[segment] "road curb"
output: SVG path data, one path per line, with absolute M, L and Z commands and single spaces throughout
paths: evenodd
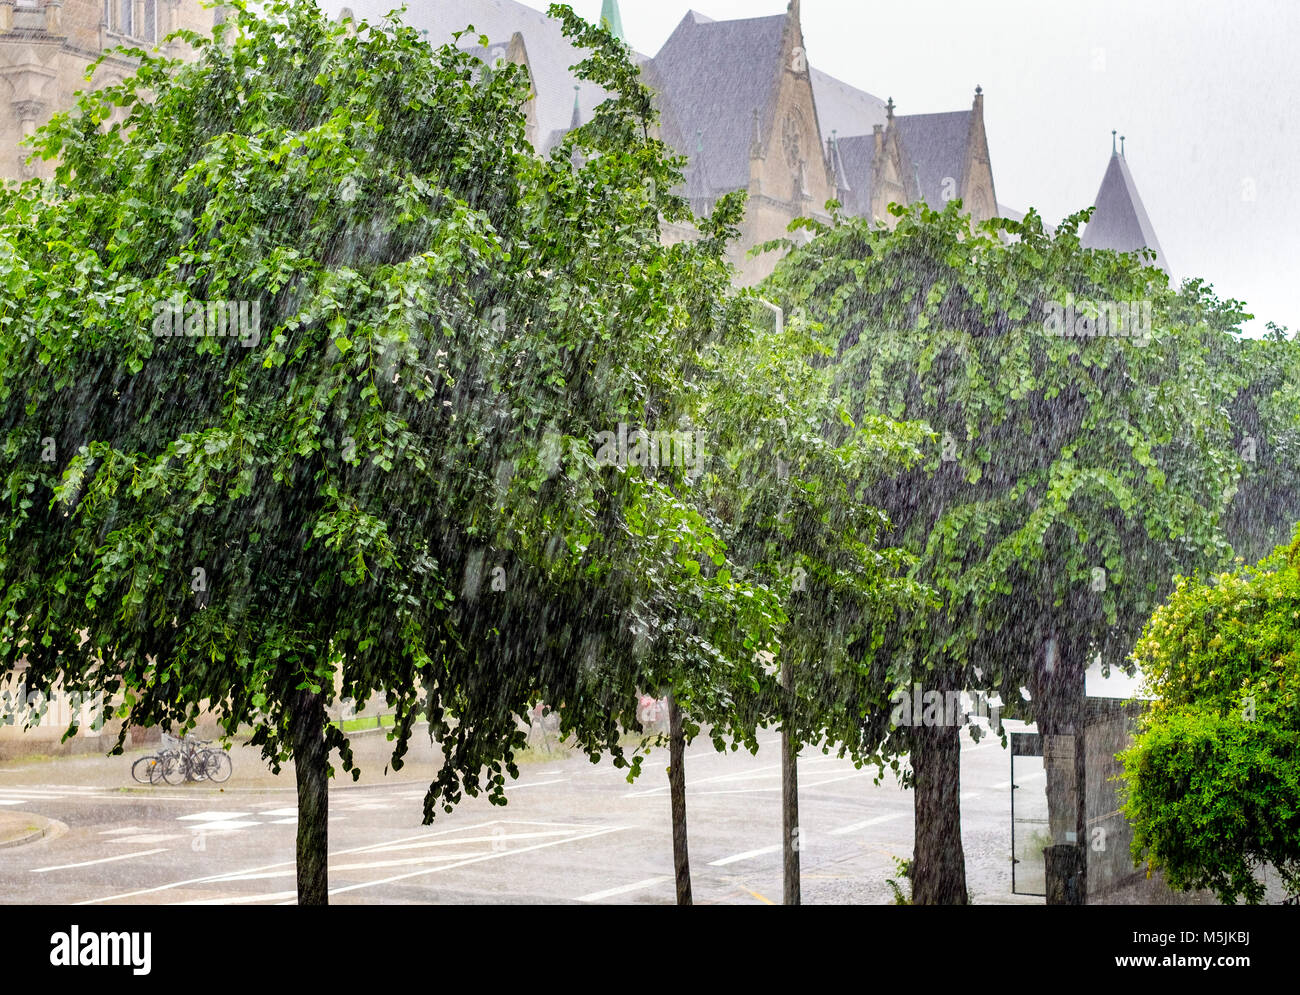
M 14 817 L 13 822 L 35 823 L 37 827 L 24 835 L 0 840 L 0 850 L 17 847 L 37 842 L 42 839 L 59 835 L 67 831 L 67 826 L 63 823 L 34 814 L 18 812 L 6 812 L 5 815 Z

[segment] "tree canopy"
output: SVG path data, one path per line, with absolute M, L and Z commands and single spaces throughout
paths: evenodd
M 29 684 L 122 694 L 121 716 L 132 724 L 192 725 L 207 707 L 231 734 L 245 722 L 273 766 L 292 755 L 298 768 L 300 897 L 324 900 L 324 788 L 331 749 L 352 769 L 346 734 L 323 720 L 335 692 L 360 702 L 381 695 L 396 712 L 393 765 L 400 766 L 416 720 L 426 719 L 444 758 L 425 802 L 425 817 L 485 788 L 498 803 L 524 737 L 516 719 L 538 698 L 562 705 L 563 726 L 594 758 L 609 750 L 625 765 L 618 727 L 632 722 L 636 688 L 674 683 L 699 714 L 752 727 L 731 689 L 761 690 L 768 676 L 753 662 L 776 608 L 763 589 L 738 588 L 698 564 L 725 561 L 724 547 L 684 490 L 688 467 L 596 458 L 602 432 L 687 429 L 696 349 L 737 318 L 722 252 L 735 211 L 721 210 L 694 241 L 662 246 L 659 219 L 689 217 L 674 189 L 681 165 L 653 135 L 653 110 L 622 45 L 558 7 L 571 38 L 592 52 L 579 71 L 613 94 L 592 120 L 543 160 L 525 142 L 526 74 L 517 66 L 491 70 L 452 43 L 433 48 L 402 24 L 331 24 L 314 5 L 274 0 L 257 14 L 239 3 L 212 39 L 185 33 L 197 56 L 189 63 L 139 53 L 140 68 L 120 84 L 84 96 L 36 136 L 38 154 L 59 160 L 53 180 L 6 191 L 0 204 L 0 426 L 9 463 L 0 544 L 0 658 L 9 668 L 25 657 Z
M 969 689 L 1000 695 L 1008 714 L 1036 720 L 1046 734 L 1069 733 L 1081 718 L 1084 671 L 1094 658 L 1121 665 L 1145 621 L 1180 571 L 1225 563 L 1231 554 L 1221 521 L 1242 467 L 1226 407 L 1236 384 L 1211 352 L 1241 313 L 1235 302 L 1219 302 L 1200 287 L 1171 290 L 1164 275 L 1137 256 L 1083 250 L 1077 233 L 1086 211 L 1048 232 L 1036 214 L 973 225 L 955 201 L 941 214 L 923 205 L 896 209 L 892 228 L 837 216 L 830 226 L 806 222 L 817 236 L 783 260 L 763 290 L 788 308 L 801 307 L 823 331 L 852 418 L 868 413 L 926 424 L 936 439 L 923 464 L 863 488 L 860 500 L 882 509 L 893 527 L 883 538 L 914 556 L 913 578 L 938 592 L 939 605 L 905 614 L 870 657 L 870 674 L 847 711 L 870 716 L 859 731 L 865 742 L 895 756 L 910 751 L 920 807 L 931 789 L 935 807 L 917 811 L 917 826 L 949 826 L 946 836 L 919 845 L 914 867 L 917 901 L 964 900 L 957 815 L 957 730 L 950 721 L 928 728 L 891 721 L 890 698 L 916 684 L 943 695 Z M 1053 806 L 1061 834 L 1075 828 L 1074 812 L 1066 820 Z

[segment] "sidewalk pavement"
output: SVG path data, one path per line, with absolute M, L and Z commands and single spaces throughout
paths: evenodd
M 67 828 L 61 823 L 35 814 L 9 811 L 0 811 L 0 850 L 33 842 L 61 831 Z

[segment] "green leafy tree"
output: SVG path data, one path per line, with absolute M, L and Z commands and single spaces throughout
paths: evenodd
M 395 712 L 393 767 L 399 769 L 416 721 L 424 718 L 443 758 L 425 801 L 425 820 L 482 790 L 499 804 L 525 738 L 517 718 L 538 698 L 561 706 L 563 728 L 595 759 L 607 751 L 628 766 L 617 736 L 632 716 L 635 688 L 667 683 L 703 713 L 736 683 L 762 686 L 748 671 L 768 602 L 698 571 L 702 560 L 726 560 L 721 544 L 673 474 L 597 460 L 597 438 L 623 423 L 654 427 L 679 415 L 695 348 L 728 320 L 721 233 L 668 249 L 659 244 L 660 217 L 686 212 L 669 196 L 681 169 L 651 137 L 650 102 L 622 48 L 604 48 L 582 70 L 613 94 L 586 130 L 545 161 L 525 143 L 523 69 L 490 70 L 451 44 L 432 49 L 409 27 L 330 24 L 312 4 L 274 0 L 258 15 L 239 2 L 214 39 L 184 34 L 198 57 L 188 65 L 141 54 L 138 72 L 54 119 L 35 139 L 39 155 L 60 160 L 53 181 L 6 191 L 0 206 L 0 425 L 8 466 L 0 544 L 0 659 L 8 668 L 25 658 L 30 685 L 121 696 L 120 716 L 133 724 L 191 727 L 206 707 L 231 736 L 245 722 L 273 768 L 292 758 L 299 788 L 298 900 L 325 902 L 330 751 L 356 776 L 346 735 L 324 718 L 337 693 L 361 703 L 380 695 Z M 566 8 L 555 8 L 579 42 L 596 40 Z
M 903 550 L 883 548 L 880 540 L 890 525 L 882 512 L 862 498 L 868 488 L 920 461 L 929 435 L 922 426 L 897 424 L 876 414 L 852 419 L 838 393 L 830 354 L 801 313 L 765 315 L 716 348 L 709 362 L 712 386 L 700 420 L 713 426 L 721 450 L 703 484 L 710 504 L 721 521 L 738 582 L 757 582 L 780 598 L 782 610 L 769 666 L 780 669 L 781 697 L 766 709 L 782 726 L 784 903 L 798 905 L 800 892 L 797 756 L 804 744 L 862 743 L 856 732 L 864 717 L 847 711 L 845 701 L 864 698 L 855 685 L 871 677 L 861 665 L 866 648 L 878 643 L 901 610 L 915 608 L 924 598 L 924 589 L 906 576 L 911 562 Z M 852 758 L 862 764 L 876 757 L 855 751 Z
M 1224 902 L 1260 902 L 1265 894 L 1260 869 L 1271 864 L 1292 894 L 1300 890 L 1300 529 L 1294 542 L 1255 565 L 1204 579 L 1182 578 L 1167 602 L 1154 612 L 1133 654 L 1145 677 L 1145 693 L 1153 697 L 1134 745 L 1122 755 L 1127 798 L 1124 810 L 1134 829 L 1132 850 L 1135 861 L 1162 870 L 1171 886 L 1184 889 L 1209 888 Z
M 1272 323 L 1263 338 L 1240 338 L 1228 335 L 1219 337 L 1220 348 L 1214 358 L 1236 391 L 1227 403 L 1241 465 L 1241 476 L 1225 519 L 1225 530 L 1238 556 L 1253 563 L 1287 540 L 1292 523 L 1300 519 L 1300 340 Z
M 1222 328 L 1208 320 L 1201 292 L 1172 292 L 1164 275 L 1134 256 L 1082 250 L 1076 233 L 1086 211 L 1048 233 L 1037 216 L 972 225 L 955 201 L 941 214 L 923 207 L 897 209 L 893 228 L 873 227 L 864 219 L 838 220 L 781 262 L 764 291 L 788 307 L 802 306 L 825 328 L 853 418 L 869 413 L 928 424 L 937 439 L 924 465 L 865 490 L 864 500 L 883 509 L 895 529 L 884 538 L 916 556 L 913 578 L 938 592 L 939 606 L 906 614 L 866 656 L 871 677 L 843 707 L 864 716 L 856 749 L 911 757 L 905 777 L 915 790 L 917 838 L 911 872 L 916 903 L 966 903 L 960 824 L 960 716 L 947 704 L 965 690 L 999 695 L 1007 713 L 1033 719 L 1047 736 L 1069 736 L 1081 730 L 1085 671 L 1093 659 L 1119 664 L 1177 573 L 1230 556 L 1220 520 L 1241 467 L 1224 407 L 1233 387 L 1207 354 Z M 1053 768 L 1048 787 L 1054 843 L 1083 840 L 1083 813 L 1066 807 L 1070 778 Z M 1098 307 L 1086 302 L 1139 302 L 1139 310 L 1097 335 Z M 919 686 L 940 705 L 927 715 L 900 714 L 895 704 Z M 1079 750 L 1073 775 L 1082 776 Z

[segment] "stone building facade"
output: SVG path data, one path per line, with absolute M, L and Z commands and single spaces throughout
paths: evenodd
M 132 60 L 111 53 L 88 84 L 85 78 L 88 67 L 104 53 L 120 45 L 156 48 L 174 29 L 187 28 L 208 34 L 212 28 L 215 10 L 203 8 L 197 0 L 0 0 L 0 179 L 20 179 L 48 173 L 50 164 L 26 162 L 29 154 L 20 144 L 55 112 L 73 106 L 77 90 L 113 84 L 131 73 Z

